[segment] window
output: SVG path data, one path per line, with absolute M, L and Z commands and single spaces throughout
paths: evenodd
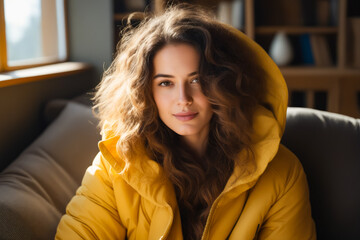
M 67 57 L 66 32 L 65 21 L 65 0 L 0 0 L 0 71 L 12 70 L 51 63 L 65 61 Z

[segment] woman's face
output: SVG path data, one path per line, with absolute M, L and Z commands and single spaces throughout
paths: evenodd
M 207 98 L 203 93 L 200 86 L 198 73 L 200 56 L 195 48 L 187 44 L 180 43 L 176 44 L 169 44 L 162 48 L 155 54 L 153 63 L 154 73 L 152 83 L 152 93 L 157 106 L 160 118 L 168 127 L 178 134 L 187 138 L 192 142 L 205 140 L 208 136 L 210 119 L 213 113 L 211 106 Z

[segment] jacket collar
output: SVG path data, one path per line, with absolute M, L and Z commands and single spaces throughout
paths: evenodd
M 236 164 L 234 171 L 227 183 L 222 194 L 226 194 L 230 193 L 229 195 L 235 197 L 252 187 L 263 173 L 276 154 L 278 150 L 282 133 L 280 124 L 274 118 L 272 112 L 264 107 L 260 106 L 255 110 L 254 125 L 254 131 L 252 135 L 252 141 L 251 152 L 255 160 L 253 164 L 242 165 Z M 239 160 L 247 157 L 247 152 L 241 151 L 238 156 Z M 238 161 L 239 164 L 242 161 Z
M 110 164 L 118 175 L 120 176 L 141 195 L 155 204 L 161 206 L 168 206 L 175 210 L 177 204 L 176 201 L 175 192 L 170 181 L 166 176 L 162 167 L 154 161 L 148 158 L 144 151 L 143 147 L 139 147 L 130 164 L 125 169 L 125 163 L 123 159 L 121 159 L 116 149 L 116 145 L 119 137 L 113 137 L 99 142 L 99 148 L 102 154 Z
M 125 168 L 125 163 L 120 157 L 116 149 L 116 145 L 119 137 L 112 137 L 99 143 L 99 147 L 101 152 L 116 172 L 118 174 L 141 195 L 157 205 L 168 206 L 175 210 L 177 204 L 174 190 L 172 184 L 166 176 L 162 167 L 157 163 L 147 157 L 143 147 L 139 147 L 138 151 L 127 168 Z M 254 165 L 245 165 L 247 166 L 236 165 L 233 173 L 229 179 L 222 194 L 226 194 L 232 192 L 234 197 L 250 188 L 255 184 L 257 180 L 265 170 L 268 164 L 274 157 L 277 153 L 281 136 L 281 127 L 274 117 L 271 111 L 259 105 L 255 113 L 253 140 L 252 151 L 255 161 Z M 245 152 L 239 152 L 239 159 L 247 157 Z

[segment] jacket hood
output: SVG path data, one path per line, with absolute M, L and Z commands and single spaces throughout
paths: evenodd
M 260 73 L 259 76 L 263 78 L 266 85 L 266 94 L 263 99 L 263 106 L 269 109 L 273 116 L 280 126 L 282 134 L 285 128 L 286 117 L 286 113 L 288 101 L 288 92 L 286 84 L 284 79 L 278 67 L 264 49 L 251 39 L 242 32 L 235 28 L 231 26 L 224 24 L 223 26 L 232 34 L 239 40 L 239 45 L 240 43 L 243 47 L 244 52 L 240 53 L 243 54 L 249 63 L 249 65 L 254 66 L 256 70 Z
M 253 144 L 252 148 L 255 159 L 255 165 L 253 170 L 250 165 L 246 170 L 249 174 L 243 173 L 243 166 L 235 168 L 234 173 L 229 180 L 224 192 L 239 186 L 245 190 L 253 186 L 258 178 L 264 172 L 269 162 L 276 156 L 285 127 L 286 119 L 286 113 L 288 101 L 288 90 L 284 79 L 278 67 L 264 49 L 255 42 L 240 31 L 228 25 L 223 24 L 226 29 L 238 39 L 239 43 L 243 46 L 243 53 L 250 65 L 254 67 L 259 77 L 263 78 L 265 86 L 265 96 L 263 96 L 262 103 L 258 107 L 255 112 L 253 125 L 254 131 L 252 138 Z M 239 157 L 243 157 L 244 153 L 240 153 Z
M 282 75 L 278 67 L 264 50 L 256 43 L 240 31 L 228 25 L 224 25 L 229 31 L 229 33 L 234 35 L 244 47 L 244 54 L 249 63 L 257 69 L 260 74 L 260 77 L 264 78 L 266 93 L 263 99 L 263 103 L 256 108 L 253 125 L 254 129 L 252 138 L 253 142 L 252 148 L 255 159 L 255 166 L 236 166 L 233 174 L 230 178 L 222 194 L 227 194 L 230 198 L 233 192 L 237 194 L 251 188 L 264 171 L 269 163 L 275 156 L 278 150 L 281 138 L 285 128 L 288 94 L 286 84 Z M 143 147 L 139 147 L 139 151 L 127 168 L 117 152 L 116 145 L 118 137 L 113 135 L 104 125 L 103 134 L 103 140 L 99 144 L 100 151 L 112 166 L 114 171 L 120 175 L 135 189 L 142 195 L 158 204 L 162 204 L 166 203 L 172 205 L 176 204 L 172 196 L 166 197 L 168 199 L 159 198 L 159 193 L 165 191 L 165 188 L 172 188 L 172 186 L 166 178 L 161 167 L 156 163 L 148 158 L 144 152 Z M 239 158 L 244 157 L 246 153 L 240 152 Z

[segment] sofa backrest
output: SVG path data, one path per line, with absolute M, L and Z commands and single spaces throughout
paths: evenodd
M 308 179 L 313 217 L 316 223 L 318 239 L 360 239 L 360 120 L 338 114 L 303 108 L 288 108 L 287 117 L 287 123 L 282 143 L 295 153 L 302 163 Z

